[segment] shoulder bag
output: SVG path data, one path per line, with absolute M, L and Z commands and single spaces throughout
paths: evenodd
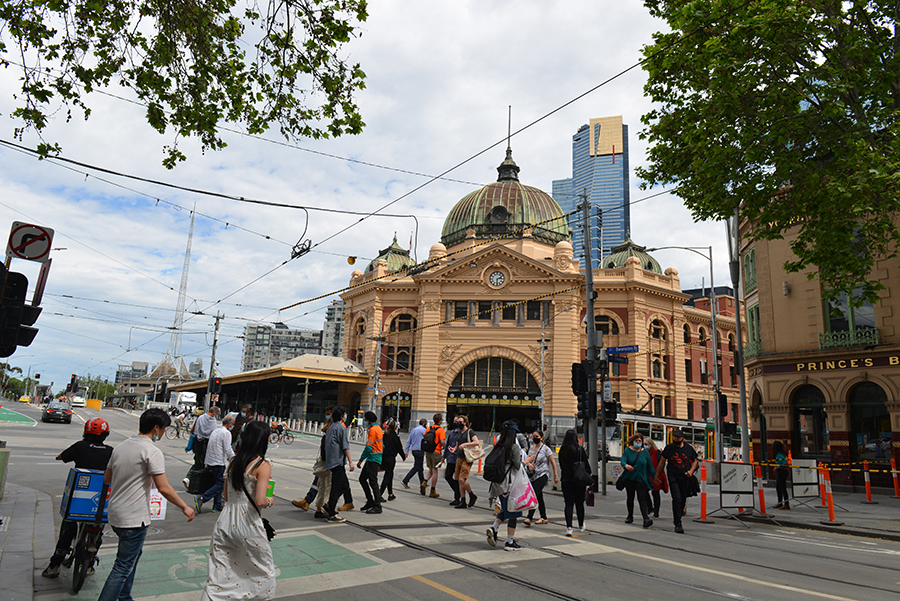
M 251 497 L 246 487 L 245 482 L 242 482 L 242 488 L 250 503 L 256 510 L 262 521 L 267 538 L 270 542 L 276 535 L 276 532 L 265 517 L 262 517 L 259 508 L 256 503 Z M 252 468 L 255 469 L 264 461 L 264 457 Z M 259 482 L 257 482 L 257 486 L 259 486 Z
M 465 460 L 471 464 L 485 456 L 485 453 L 481 444 L 480 443 L 474 447 L 467 447 L 463 449 Z M 471 430 L 467 430 L 467 442 L 471 442 Z
M 573 470 L 573 481 L 580 486 L 589 486 L 593 484 L 593 478 L 591 470 L 586 459 L 583 451 L 582 451 L 579 459 L 574 463 Z

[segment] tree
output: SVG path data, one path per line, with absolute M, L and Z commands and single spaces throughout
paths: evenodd
M 821 280 L 826 296 L 858 288 L 857 302 L 876 301 L 881 284 L 868 280 L 877 258 L 894 257 L 900 237 L 897 218 L 900 199 L 900 33 L 897 21 L 900 1 L 846 2 L 835 0 L 700 0 L 690 1 L 645 0 L 652 14 L 665 20 L 673 31 L 654 34 L 654 43 L 644 48 L 648 81 L 644 90 L 660 107 L 641 117 L 646 128 L 640 135 L 651 142 L 648 167 L 635 170 L 649 185 L 673 184 L 696 220 L 732 217 L 739 202 L 742 216 L 754 222 L 753 239 L 780 239 L 788 228 L 798 227 L 799 236 L 791 244 L 796 260 L 786 262 L 785 269 L 794 272 L 811 268 Z
M 31 127 L 40 134 L 60 105 L 66 108 L 69 120 L 75 107 L 90 117 L 86 95 L 117 81 L 145 105 L 147 122 L 160 133 L 174 132 L 174 141 L 165 147 L 164 165 L 170 168 L 187 157 L 178 150 L 178 138 L 198 136 L 204 150 L 225 148 L 219 129 L 223 123 L 241 124 L 249 134 L 262 133 L 275 123 L 285 139 L 314 138 L 360 133 L 363 125 L 353 93 L 364 87 L 364 71 L 341 58 L 341 50 L 367 17 L 366 0 L 285 0 L 267 3 L 264 14 L 253 0 L 239 8 L 237 0 L 0 0 L 0 65 L 18 67 L 22 72 L 20 93 L 14 95 L 18 104 L 12 115 L 22 123 L 16 135 Z M 38 149 L 45 155 L 61 150 L 57 144 L 42 142 Z

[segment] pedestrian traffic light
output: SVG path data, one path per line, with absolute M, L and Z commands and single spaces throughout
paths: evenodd
M 587 376 L 582 363 L 572 363 L 572 390 L 575 395 L 581 395 L 588 392 L 588 383 Z
M 20 273 L 8 272 L 4 265 L 0 265 L 0 311 L 0 357 L 8 357 L 12 355 L 18 346 L 29 346 L 35 338 L 38 329 L 31 327 L 40 315 L 42 308 L 27 305 L 25 301 L 28 284 L 27 277 Z
M 727 396 L 723 393 L 719 392 L 717 396 L 718 403 L 719 407 L 719 418 L 722 419 L 726 416 L 728 411 L 728 407 Z
M 588 419 L 590 415 L 590 404 L 587 393 L 583 393 L 578 395 L 577 400 L 577 419 Z

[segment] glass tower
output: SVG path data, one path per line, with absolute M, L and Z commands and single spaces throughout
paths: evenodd
M 628 126 L 623 124 L 621 116 L 591 119 L 590 124 L 582 125 L 572 139 L 572 177 L 552 182 L 552 195 L 566 214 L 573 211 L 581 201 L 581 196 L 586 189 L 591 206 L 591 234 L 593 267 L 598 269 L 602 257 L 608 255 L 611 248 L 624 243 L 630 228 L 630 200 L 628 146 Z M 569 223 L 573 230 L 573 245 L 576 256 L 582 255 L 584 233 L 581 212 L 569 216 Z M 602 230 L 597 219 L 598 211 L 602 212 Z

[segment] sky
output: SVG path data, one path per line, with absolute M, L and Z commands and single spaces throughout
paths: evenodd
M 332 295 L 279 313 L 279 308 L 338 290 L 396 237 L 422 261 L 439 238 L 444 217 L 461 197 L 494 180 L 505 153 L 509 106 L 514 133 L 511 144 L 522 182 L 550 193 L 552 180 L 571 176 L 571 136 L 592 118 L 620 114 L 629 128 L 630 166 L 646 165 L 647 143 L 639 139 L 642 115 L 654 107 L 642 93 L 646 75 L 637 65 L 654 32 L 667 28 L 635 0 L 604 3 L 574 0 L 559 4 L 532 0 L 402 2 L 381 0 L 369 4 L 370 16 L 345 51 L 350 61 L 360 63 L 368 78 L 357 98 L 366 127 L 361 135 L 285 144 L 275 131 L 256 138 L 225 132 L 226 150 L 202 153 L 195 139 L 178 142 L 189 158 L 171 171 L 162 167 L 163 147 L 174 140 L 149 128 L 139 105 L 95 92 L 87 99 L 94 112 L 88 120 L 58 112 L 42 137 L 60 143 L 67 158 L 114 171 L 228 195 L 314 207 L 370 212 L 407 194 L 383 212 L 417 217 L 357 216 L 269 207 L 191 193 L 47 161 L 0 146 L 0 231 L 18 220 L 54 229 L 52 264 L 35 341 L 5 360 L 60 390 L 73 374 L 113 379 L 117 366 L 139 361 L 157 364 L 169 348 L 193 207 L 196 211 L 181 350 L 186 362 L 201 357 L 208 374 L 215 313 L 223 314 L 217 356 L 221 375 L 240 372 L 243 328 L 248 324 L 282 322 L 294 327 L 321 329 Z M 644 246 L 713 246 L 716 285 L 730 284 L 725 223 L 695 221 L 677 197 L 658 188 L 644 190 L 631 172 L 631 239 Z M 663 268 L 676 267 L 684 290 L 709 284 L 709 260 L 685 250 L 653 252 Z M 0 140 L 13 141 L 17 123 L 9 117 L 18 73 L 7 67 L 0 76 Z M 29 277 L 29 300 L 40 265 L 15 259 L 10 268 Z M 314 250 L 288 263 L 293 244 L 310 239 Z M 436 175 L 475 156 L 446 177 L 413 191 Z M 33 148 L 41 140 L 27 131 L 18 143 Z M 129 91 L 113 83 L 107 92 L 129 99 Z M 359 257 L 355 266 L 348 265 L 347 256 Z

